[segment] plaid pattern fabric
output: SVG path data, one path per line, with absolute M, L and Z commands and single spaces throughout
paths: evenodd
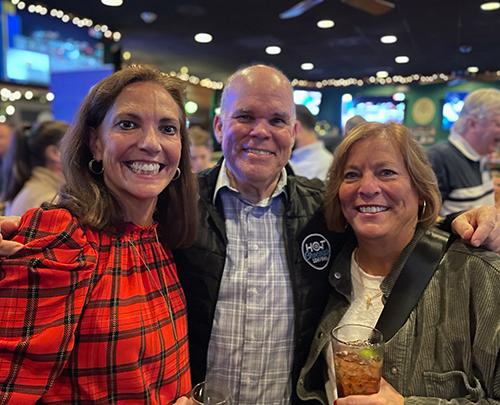
M 128 223 L 121 234 L 83 229 L 68 211 L 60 209 L 35 209 L 23 216 L 19 232 L 14 239 L 27 245 L 14 256 L 0 261 L 0 403 L 24 404 L 36 402 L 66 404 L 137 404 L 167 404 L 190 391 L 190 382 L 185 299 L 180 287 L 170 251 L 166 252 L 156 239 L 155 226 L 140 227 Z M 171 305 L 175 328 L 172 324 L 168 306 Z
M 289 404 L 292 390 L 291 378 L 294 336 L 294 313 L 293 296 L 287 262 L 283 235 L 284 193 L 279 191 L 265 204 L 253 205 L 241 200 L 240 194 L 227 188 L 222 188 L 219 192 L 223 203 L 228 243 L 226 253 L 226 262 L 221 282 L 209 346 L 207 366 L 207 380 L 226 382 L 230 387 L 233 403 L 241 405 L 278 405 Z M 283 190 L 283 185 L 277 190 Z

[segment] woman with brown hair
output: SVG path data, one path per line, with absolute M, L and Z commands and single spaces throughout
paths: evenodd
M 170 249 L 188 245 L 194 238 L 196 222 L 196 184 L 189 163 L 189 142 L 187 138 L 182 88 L 178 81 L 150 67 L 132 66 L 109 76 L 93 87 L 83 102 L 75 123 L 62 140 L 62 163 L 66 184 L 56 206 L 30 210 L 22 217 L 18 234 L 12 239 L 25 245 L 15 255 L 1 260 L 0 285 L 0 403 L 53 403 L 137 403 L 160 404 L 172 403 L 190 391 L 190 380 L 185 299 L 180 285 Z
M 46 121 L 18 131 L 14 135 L 8 150 L 3 160 L 2 167 L 3 180 L 2 201 L 6 202 L 5 215 L 21 215 L 30 208 L 38 207 L 44 202 L 50 202 L 55 198 L 64 182 L 59 145 L 64 134 L 68 128 L 68 124 L 61 121 Z
M 301 398 L 328 404 L 334 399 L 335 375 L 330 339 L 332 329 L 338 325 L 358 324 L 381 329 L 386 340 L 380 391 L 371 395 L 351 395 L 336 400 L 335 404 L 442 404 L 489 403 L 500 398 L 499 371 L 500 330 L 498 314 L 500 309 L 500 260 L 498 254 L 465 244 L 434 228 L 440 207 L 440 197 L 435 176 L 424 152 L 405 127 L 398 124 L 367 123 L 352 130 L 337 148 L 325 195 L 325 216 L 329 230 L 350 235 L 332 264 L 329 279 L 331 290 L 328 304 L 315 336 L 308 359 L 299 379 L 298 393 Z

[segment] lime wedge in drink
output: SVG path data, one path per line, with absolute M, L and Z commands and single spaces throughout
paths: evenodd
M 373 349 L 368 347 L 364 347 L 366 348 L 361 349 L 358 354 L 364 360 L 372 360 L 378 358 L 378 354 L 377 354 L 376 350 Z

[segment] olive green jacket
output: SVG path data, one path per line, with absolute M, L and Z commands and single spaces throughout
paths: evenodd
M 468 246 L 456 240 L 449 246 L 432 278 L 406 322 L 386 344 L 383 371 L 383 376 L 405 399 L 405 404 L 437 404 L 500 403 L 500 258 L 497 254 Z M 353 237 L 332 263 L 329 281 L 332 288 L 328 304 L 316 333 L 306 364 L 302 369 L 297 387 L 297 394 L 304 400 L 315 400 L 327 405 L 324 389 L 325 362 L 322 351 L 329 340 L 329 332 L 339 321 L 350 304 L 351 287 L 350 272 L 350 257 L 356 243 Z M 420 238 L 427 237 L 428 232 L 418 229 L 414 238 L 401 254 L 400 258 L 380 287 L 387 298 L 404 264 Z

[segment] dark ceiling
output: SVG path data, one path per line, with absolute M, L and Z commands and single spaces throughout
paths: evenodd
M 177 70 L 182 66 L 189 66 L 190 73 L 221 81 L 241 65 L 258 62 L 273 64 L 283 70 L 289 77 L 311 80 L 369 76 L 380 70 L 386 70 L 392 75 L 447 73 L 463 73 L 469 65 L 479 66 L 480 71 L 500 69 L 500 10 L 488 12 L 480 10 L 480 0 L 392 0 L 396 7 L 387 14 L 376 16 L 352 7 L 339 0 L 326 0 L 298 17 L 286 20 L 279 19 L 277 15 L 299 2 L 294 0 L 124 0 L 124 4 L 119 8 L 103 6 L 99 0 L 48 0 L 41 2 L 49 7 L 56 7 L 81 17 L 87 17 L 122 33 L 122 49 L 132 52 L 131 62 L 154 63 L 166 71 Z M 192 39 L 196 32 L 210 32 L 215 39 L 209 44 L 198 44 Z M 153 24 L 145 24 L 139 16 L 142 11 L 152 11 L 159 15 Z M 396 44 L 385 45 L 378 40 L 384 34 L 395 34 L 399 39 Z M 330 29 L 316 28 L 316 22 L 321 19 L 333 19 L 336 25 Z M 282 53 L 271 57 L 263 51 L 267 45 L 280 45 Z M 399 55 L 409 55 L 410 63 L 397 65 L 393 59 Z M 310 71 L 300 69 L 301 62 L 312 62 L 316 68 Z M 466 47 L 470 52 L 462 54 L 460 47 Z

